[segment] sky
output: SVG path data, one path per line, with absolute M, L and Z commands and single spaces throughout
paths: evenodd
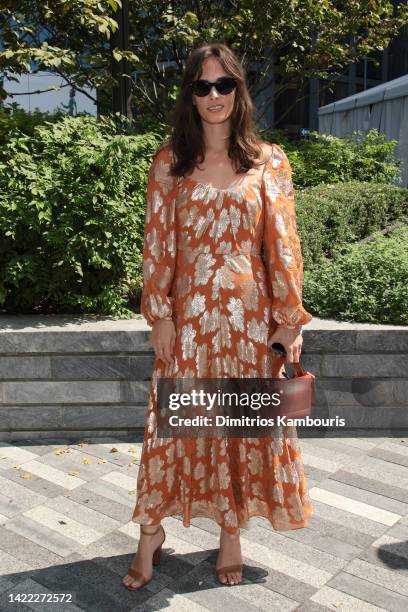
M 47 112 L 52 112 L 58 108 L 67 111 L 69 110 L 63 108 L 62 104 L 68 105 L 70 88 L 69 86 L 65 86 L 58 91 L 54 91 L 38 94 L 10 96 L 5 99 L 5 105 L 16 101 L 20 107 L 30 112 L 34 111 L 37 107 L 40 111 Z M 55 74 L 43 72 L 35 74 L 24 74 L 19 77 L 19 82 L 5 80 L 5 90 L 11 93 L 18 93 L 33 92 L 50 88 L 51 86 L 55 86 L 59 87 L 65 83 L 63 79 Z M 77 112 L 88 112 L 89 114 L 96 115 L 96 107 L 92 100 L 88 98 L 84 94 L 76 92 L 75 97 L 77 108 Z M 88 92 L 94 95 L 92 90 L 88 88 Z

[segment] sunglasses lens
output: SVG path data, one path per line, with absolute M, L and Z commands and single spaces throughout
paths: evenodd
M 218 93 L 222 95 L 226 95 L 232 92 L 235 88 L 237 84 L 236 80 L 231 77 L 222 77 L 214 83 L 216 89 Z M 193 92 L 196 96 L 203 97 L 208 95 L 211 91 L 212 83 L 205 80 L 197 80 L 192 83 L 193 87 Z
M 201 97 L 206 96 L 210 93 L 211 85 L 206 81 L 202 80 L 198 80 L 193 83 L 193 93 L 198 96 Z
M 216 87 L 217 91 L 222 95 L 226 95 L 232 92 L 235 87 L 236 87 L 236 83 L 235 79 L 231 78 L 222 78 L 217 82 Z

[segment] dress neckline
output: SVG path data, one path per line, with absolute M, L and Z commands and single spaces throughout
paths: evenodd
M 217 192 L 236 192 L 242 189 L 252 183 L 251 181 L 247 180 L 242 182 L 241 186 L 236 187 L 232 187 L 232 183 L 228 188 L 220 188 L 208 183 L 203 182 L 189 177 L 183 176 L 182 180 L 186 181 L 190 181 L 190 182 L 208 189 L 211 189 Z
M 189 181 L 192 183 L 217 192 L 237 192 L 250 185 L 257 184 L 257 185 L 261 183 L 263 179 L 263 175 L 267 164 L 272 158 L 274 154 L 274 150 L 272 145 L 271 155 L 267 159 L 264 164 L 263 172 L 261 173 L 260 180 L 250 180 L 248 179 L 242 182 L 240 186 L 235 188 L 230 185 L 229 187 L 225 188 L 221 188 L 213 186 L 212 184 L 203 182 L 186 176 L 182 176 L 181 179 L 185 181 Z

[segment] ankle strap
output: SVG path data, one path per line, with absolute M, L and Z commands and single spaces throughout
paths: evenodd
M 140 529 L 143 534 L 146 535 L 155 535 L 159 531 L 162 526 L 160 523 L 158 527 L 155 531 L 151 532 L 146 532 L 143 525 L 140 525 Z

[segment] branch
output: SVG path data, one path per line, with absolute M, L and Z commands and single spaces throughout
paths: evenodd
M 57 69 L 55 67 L 54 72 L 55 72 L 61 76 L 69 85 L 77 91 L 84 94 L 85 96 L 95 103 L 97 103 L 97 99 L 95 98 L 85 90 L 84 90 L 76 85 L 74 81 L 72 81 L 63 73 Z
M 15 93 L 7 92 L 8 96 L 13 97 L 21 95 L 30 95 L 37 94 L 46 93 L 50 91 L 58 91 L 63 88 L 69 86 L 68 82 L 67 84 L 58 86 L 59 87 L 52 87 L 45 90 L 39 90 L 28 92 L 19 92 Z

